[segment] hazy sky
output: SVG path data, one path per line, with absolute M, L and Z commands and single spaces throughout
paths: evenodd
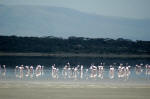
M 144 19 L 150 19 L 150 0 L 0 0 L 0 4 L 11 5 L 31 4 L 38 5 L 42 5 L 59 6 L 69 8 L 71 8 L 85 12 L 91 13 L 98 14 L 106 16 L 110 16 L 125 17 L 129 18 Z

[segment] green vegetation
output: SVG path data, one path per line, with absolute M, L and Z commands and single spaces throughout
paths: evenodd
M 98 54 L 106 55 L 110 54 L 114 55 L 118 54 L 117 55 L 123 54 L 124 55 L 150 55 L 150 41 L 132 41 L 127 39 L 119 38 L 115 40 L 114 39 L 104 38 L 92 38 L 74 37 L 70 37 L 66 39 L 62 38 L 52 37 L 53 36 L 43 37 L 26 37 L 8 36 L 0 36 L 0 52 L 3 53 L 43 53 L 47 53 L 47 55 L 54 55 L 66 53 L 69 53 L 73 55 L 77 55 L 78 54 L 83 55 L 87 54 L 94 55 L 100 55 Z

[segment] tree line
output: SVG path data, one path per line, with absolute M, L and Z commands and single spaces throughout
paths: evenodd
M 52 37 L 54 36 L 40 37 L 27 37 L 9 36 L 0 36 L 0 52 L 31 52 L 50 53 L 92 53 L 97 54 L 95 53 L 102 54 L 150 54 L 150 41 L 134 41 L 127 39 L 120 38 L 116 39 L 104 38 L 92 38 L 76 37 L 72 37 L 74 36 L 64 39 L 66 38 Z

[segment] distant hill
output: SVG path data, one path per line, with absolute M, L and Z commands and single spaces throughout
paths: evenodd
M 77 11 L 72 9 L 59 7 L 43 6 L 34 6 L 24 5 L 20 6 L 6 5 L 0 5 L 0 34 L 3 35 L 11 35 L 32 36 L 49 36 L 66 37 L 73 36 L 92 37 L 117 38 L 121 37 L 130 39 L 134 40 L 139 39 L 145 40 L 149 40 L 150 34 L 150 20 L 138 19 L 131 19 L 115 17 L 110 17 L 91 14 L 86 13 Z

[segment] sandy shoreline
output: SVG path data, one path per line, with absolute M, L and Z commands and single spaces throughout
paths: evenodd
M 120 82 L 113 83 L 115 82 L 88 82 L 82 81 L 84 82 L 64 81 L 0 81 L 0 88 L 20 88 L 18 87 L 27 88 L 150 88 L 150 84 L 148 83 L 138 83 L 126 82 L 118 83 Z
M 0 81 L 0 98 L 3 99 L 46 99 L 149 99 L 150 95 L 149 93 L 150 91 L 150 84 L 130 84 L 125 83 L 118 85 L 120 84 L 106 83 L 100 83 L 86 82 L 88 83 L 82 82 L 42 82 L 33 81 L 35 82 L 29 81 Z

